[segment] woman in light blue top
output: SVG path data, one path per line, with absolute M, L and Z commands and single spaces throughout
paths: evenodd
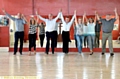
M 96 19 L 96 15 L 94 20 L 91 18 L 90 17 L 88 21 L 86 17 L 86 19 L 88 27 L 88 28 L 87 32 L 88 30 L 87 36 L 88 34 L 87 38 L 88 36 L 88 43 L 90 50 L 91 53 L 89 54 L 92 55 L 93 54 L 93 50 L 95 41 L 95 29 Z

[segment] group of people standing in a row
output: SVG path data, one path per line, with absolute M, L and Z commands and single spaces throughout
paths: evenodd
M 56 47 L 57 43 L 57 39 L 55 38 L 57 34 L 57 26 L 56 26 L 58 18 L 61 19 L 62 25 L 62 32 L 63 48 L 63 52 L 67 54 L 69 51 L 69 43 L 70 39 L 69 34 L 70 36 L 69 32 L 71 27 L 75 20 L 75 27 L 74 25 L 75 31 L 75 35 L 76 45 L 78 49 L 79 54 L 80 53 L 82 52 L 83 42 L 83 41 L 87 39 L 87 44 L 90 49 L 90 55 L 94 54 L 93 53 L 93 49 L 95 46 L 99 47 L 100 26 L 101 27 L 102 25 L 102 55 L 104 55 L 106 47 L 106 41 L 108 38 L 109 47 L 110 51 L 110 55 L 112 56 L 114 55 L 113 51 L 112 36 L 112 32 L 114 25 L 114 23 L 118 17 L 117 10 L 115 7 L 115 18 L 111 18 L 111 15 L 106 15 L 106 18 L 104 19 L 100 18 L 97 13 L 96 11 L 95 14 L 95 19 L 90 18 L 88 19 L 87 20 L 86 13 L 84 13 L 83 18 L 77 18 L 76 15 L 76 11 L 74 11 L 74 15 L 73 15 L 71 20 L 70 21 L 69 17 L 65 17 L 65 20 L 62 13 L 62 10 L 60 10 L 57 16 L 53 19 L 53 15 L 51 14 L 48 15 L 48 19 L 46 19 L 37 14 L 39 13 L 37 11 L 36 13 L 37 17 L 41 20 L 45 22 L 45 26 L 43 23 L 39 24 L 38 23 L 38 18 L 37 21 L 32 17 L 30 20 L 30 22 L 28 22 L 24 16 L 20 13 L 17 14 L 18 18 L 15 18 L 10 15 L 3 9 L 3 12 L 11 19 L 15 22 L 16 29 L 15 36 L 14 51 L 14 55 L 16 55 L 18 43 L 18 39 L 20 39 L 20 51 L 19 51 L 22 56 L 23 41 L 24 35 L 24 24 L 26 24 L 26 23 L 30 26 L 29 29 L 29 49 L 31 55 L 31 48 L 34 47 L 34 53 L 36 53 L 36 28 L 39 27 L 40 27 L 40 38 L 42 38 L 41 40 L 43 40 L 45 36 L 45 31 L 44 27 L 46 27 L 46 38 L 47 40 L 45 53 L 47 54 L 49 53 L 50 39 L 51 41 L 52 54 L 54 54 L 54 48 Z M 97 37 L 97 40 L 98 44 L 96 45 L 95 44 L 95 37 Z M 43 46 L 43 41 L 42 41 L 41 46 Z M 96 26 L 98 27 L 95 27 Z

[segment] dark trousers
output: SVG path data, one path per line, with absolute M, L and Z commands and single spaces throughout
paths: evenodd
M 69 47 L 68 49 L 69 45 L 69 39 L 70 41 L 69 35 L 69 31 L 63 31 L 62 34 L 63 46 L 63 51 L 64 53 L 68 53 L 69 51 Z
M 13 37 L 15 37 L 14 48 L 14 54 L 18 53 L 17 52 L 18 46 L 18 41 L 20 38 L 20 47 L 19 51 L 21 55 L 22 53 L 23 45 L 24 33 L 25 32 L 15 32 L 15 36 Z
M 46 44 L 46 53 L 50 52 L 49 51 L 50 40 L 51 38 L 51 43 L 52 53 L 54 53 L 54 39 L 55 41 L 54 36 L 54 32 L 46 32 L 47 43 Z
M 99 44 L 100 32 L 95 32 L 95 47 L 99 47 Z
M 45 39 L 45 34 L 41 34 L 40 36 L 39 34 L 40 42 L 41 47 L 43 47 L 44 37 Z
M 57 39 L 58 35 L 57 31 L 54 31 L 54 46 L 57 47 Z
M 33 46 L 35 51 L 36 49 L 36 33 L 34 34 L 29 34 L 29 51 L 31 51 L 31 49 Z
M 76 49 L 77 47 L 77 42 L 76 35 L 74 35 L 75 43 Z
M 84 47 L 88 47 L 88 40 L 87 36 L 84 36 Z

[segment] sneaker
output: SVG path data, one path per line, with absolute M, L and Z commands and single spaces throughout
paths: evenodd
M 54 54 L 54 52 L 51 53 Z
M 113 54 L 115 53 L 110 53 L 111 56 L 115 55 Z
M 102 52 L 101 55 L 104 55 L 106 53 Z
M 19 54 L 22 55 L 22 53 Z
M 68 52 L 65 52 L 65 54 L 68 54 Z
M 93 51 L 92 53 L 89 55 L 93 55 Z

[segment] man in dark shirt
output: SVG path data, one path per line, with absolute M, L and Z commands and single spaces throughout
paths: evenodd
M 95 47 L 99 47 L 99 40 L 101 28 L 101 22 L 100 21 L 96 21 L 95 30 Z
M 113 50 L 112 36 L 112 31 L 114 26 L 114 22 L 118 19 L 117 9 L 115 7 L 114 13 L 115 11 L 115 18 L 111 18 L 111 15 L 108 14 L 108 16 L 107 14 L 105 19 L 99 18 L 98 14 L 96 12 L 97 19 L 101 21 L 102 25 L 102 33 L 103 31 L 102 36 L 102 55 L 104 55 L 106 46 L 106 42 L 108 38 L 109 49 L 110 51 L 110 55 L 113 56 L 114 55 Z

